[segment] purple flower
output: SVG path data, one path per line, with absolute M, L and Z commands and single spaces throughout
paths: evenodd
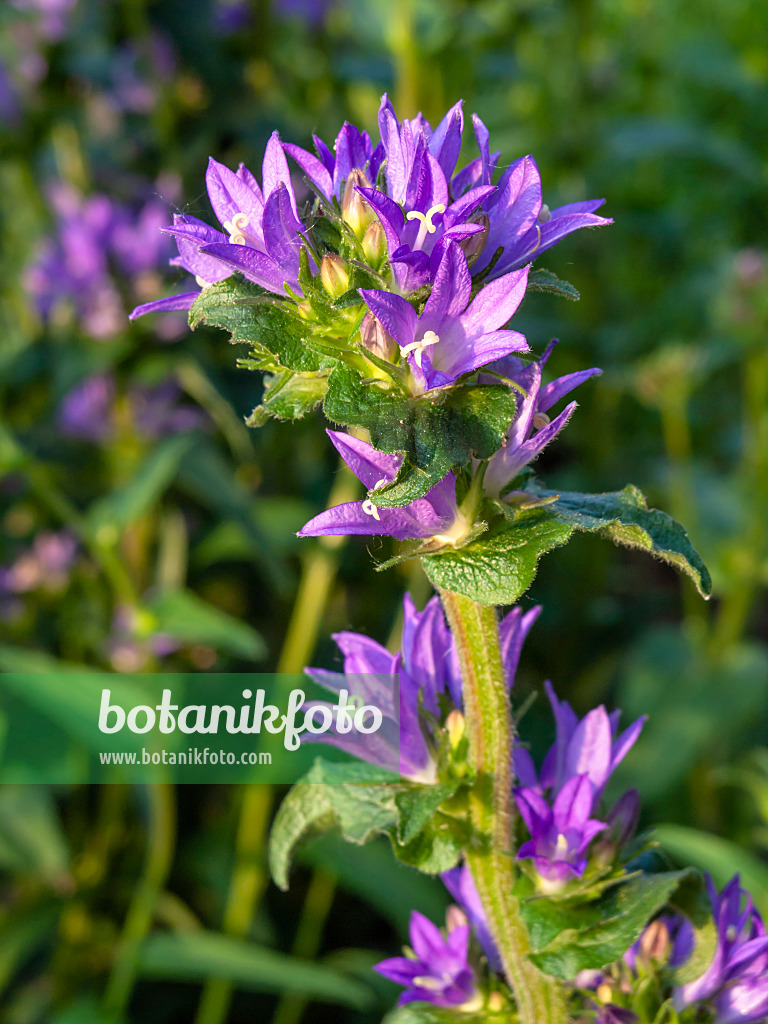
M 516 392 L 517 410 L 515 418 L 507 434 L 506 444 L 489 461 L 484 479 L 485 492 L 495 497 L 500 495 L 526 465 L 533 461 L 567 424 L 578 404 L 573 401 L 551 422 L 547 413 L 561 398 L 589 378 L 603 373 L 598 367 L 567 374 L 542 387 L 542 371 L 558 341 L 552 341 L 539 361 L 526 363 L 512 355 L 494 364 L 489 368 L 506 377 L 523 390 L 524 394 Z
M 213 9 L 211 15 L 211 27 L 216 34 L 223 37 L 231 35 L 246 28 L 251 20 L 251 7 L 250 0 L 214 0 Z
M 474 1003 L 478 996 L 474 971 L 468 961 L 469 925 L 459 925 L 445 938 L 439 928 L 418 912 L 413 911 L 410 923 L 410 939 L 413 955 L 387 959 L 376 965 L 374 969 L 388 979 L 406 988 L 397 1001 L 402 1004 L 421 1001 L 444 1007 L 456 1007 Z
M 313 136 L 318 157 L 293 144 L 283 143 L 283 150 L 293 158 L 308 177 L 325 197 L 341 199 L 345 182 L 349 179 L 351 172 L 355 170 L 363 172 L 369 181 L 375 182 L 384 156 L 384 150 L 381 144 L 374 147 L 367 132 L 360 130 L 346 121 L 338 134 L 332 152 L 320 137 Z
M 717 944 L 712 961 L 706 972 L 697 979 L 676 989 L 674 993 L 674 1004 L 678 1011 L 692 1004 L 707 1001 L 715 1002 L 716 1024 L 746 1024 L 764 1020 L 768 1012 L 768 934 L 749 894 L 741 888 L 738 874 L 718 894 L 710 876 L 706 877 L 717 933 Z
M 103 373 L 85 378 L 64 396 L 58 411 L 58 425 L 64 435 L 71 437 L 97 442 L 104 441 L 112 432 L 111 412 L 114 400 L 114 382 L 111 374 Z
M 645 721 L 644 716 L 617 737 L 619 711 L 609 715 L 603 706 L 591 711 L 580 721 L 568 704 L 557 700 L 549 682 L 546 687 L 556 722 L 556 740 L 545 758 L 539 777 L 528 751 L 520 746 L 514 747 L 514 772 L 522 785 L 515 790 L 517 805 L 531 837 L 518 851 L 518 859 L 532 859 L 542 889 L 554 893 L 583 873 L 587 865 L 589 845 L 598 834 L 611 825 L 623 839 L 636 815 L 636 797 L 621 798 L 605 822 L 595 818 L 608 778 L 635 742 Z
M 310 520 L 299 532 L 299 537 L 354 534 L 361 535 L 389 535 L 401 540 L 416 539 L 452 542 L 465 532 L 466 524 L 462 524 L 456 504 L 455 477 L 450 473 L 423 497 L 404 507 L 396 508 L 377 508 L 370 500 L 350 502 L 329 509 Z M 328 430 L 328 435 L 346 463 L 370 491 L 394 480 L 402 462 L 402 456 L 379 452 L 367 443 L 343 432 Z
M 155 439 L 161 436 L 190 431 L 200 427 L 204 422 L 202 411 L 197 407 L 179 405 L 180 389 L 174 378 L 168 378 L 155 385 L 136 385 L 129 391 L 133 426 L 145 439 Z
M 490 276 L 495 278 L 536 258 L 567 235 L 583 227 L 592 227 L 610 224 L 612 220 L 597 216 L 594 211 L 604 203 L 602 199 L 573 203 L 550 211 L 542 202 L 541 178 L 535 161 L 530 155 L 515 161 L 505 170 L 495 190 L 481 205 L 488 218 L 488 232 L 483 250 L 472 269 L 473 275 L 487 269 L 499 247 L 503 251 Z M 474 184 L 489 184 L 495 160 L 489 152 L 489 132 L 476 114 L 473 118 L 476 138 L 481 156 L 468 181 Z
M 370 637 L 350 632 L 337 633 L 333 637 L 344 659 L 343 674 L 312 668 L 304 670 L 316 683 L 336 693 L 345 689 L 380 708 L 388 722 L 385 728 L 370 736 L 361 736 L 354 732 L 342 734 L 333 731 L 313 736 L 305 733 L 307 742 L 326 742 L 387 770 L 394 770 L 413 781 L 432 783 L 436 781 L 435 745 L 419 708 L 442 721 L 447 717 L 446 708 L 463 709 L 460 669 L 455 645 L 438 598 L 433 596 L 421 612 L 417 611 L 410 597 L 404 597 L 402 651 L 393 655 Z M 503 662 L 508 683 L 512 688 L 522 645 L 541 609 L 537 607 L 525 613 L 514 607 L 499 624 Z M 399 681 L 399 720 L 393 704 L 394 682 Z M 312 700 L 307 706 L 325 703 Z
M 410 302 L 397 295 L 382 291 L 361 289 L 360 293 L 376 319 L 399 346 L 401 356 L 408 362 L 414 380 L 414 392 L 418 393 L 456 381 L 461 375 L 472 372 L 515 351 L 528 350 L 525 338 L 516 331 L 501 330 L 517 309 L 524 295 L 527 281 L 527 269 L 516 271 L 483 288 L 470 303 L 472 287 L 466 256 L 456 243 L 448 243 L 435 276 L 433 289 L 419 318 Z
M 590 818 L 593 804 L 593 792 L 588 776 L 582 774 L 570 778 L 557 795 L 552 806 L 533 789 L 519 788 L 515 790 L 517 806 L 531 836 L 530 840 L 521 845 L 516 856 L 518 860 L 532 859 L 541 889 L 547 892 L 558 892 L 569 882 L 583 874 L 588 862 L 586 852 L 593 839 L 607 827 L 606 823 Z
M 664 913 L 647 925 L 636 942 L 624 953 L 623 960 L 632 971 L 637 972 L 638 963 L 645 965 L 654 960 L 661 961 L 673 968 L 681 966 L 689 957 L 693 951 L 695 940 L 695 934 L 691 922 L 682 913 Z
M 65 530 L 58 532 L 44 531 L 36 535 L 31 548 L 23 552 L 9 568 L 0 568 L 0 592 L 17 594 L 30 592 L 42 587 L 52 591 L 60 591 L 66 586 L 69 571 L 75 560 L 78 548 L 77 539 Z

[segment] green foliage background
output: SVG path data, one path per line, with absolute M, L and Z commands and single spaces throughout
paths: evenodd
M 651 720 L 616 783 L 637 785 L 644 799 L 644 825 L 660 822 L 659 837 L 672 857 L 708 869 L 721 884 L 738 866 L 762 910 L 768 910 L 768 607 L 764 596 L 768 574 L 768 55 L 763 0 L 333 0 L 317 20 L 254 0 L 246 27 L 228 36 L 211 31 L 212 4 L 196 0 L 76 0 L 64 39 L 45 50 L 49 73 L 22 97 L 22 117 L 2 130 L 0 289 L 0 564 L 11 565 L 41 530 L 69 527 L 81 537 L 81 555 L 65 586 L 25 593 L 21 613 L 0 620 L 0 670 L 49 670 L 60 664 L 115 667 L 110 638 L 116 607 L 134 607 L 129 647 L 146 668 L 295 669 L 335 663 L 331 631 L 349 628 L 395 643 L 402 590 L 424 599 L 429 585 L 409 562 L 379 575 L 370 564 L 394 554 L 389 541 L 298 542 L 294 532 L 329 501 L 355 496 L 316 418 L 248 430 L 242 421 L 260 401 L 259 376 L 239 370 L 224 334 L 203 328 L 172 342 L 159 340 L 149 317 L 108 342 L 88 338 L 65 311 L 44 328 L 24 293 L 22 271 L 53 224 L 44 185 L 55 178 L 123 200 L 165 170 L 181 176 L 184 209 L 208 219 L 203 180 L 207 155 L 257 170 L 270 132 L 307 147 L 313 130 L 329 142 L 345 117 L 374 131 L 379 95 L 388 90 L 400 115 L 438 117 L 458 96 L 483 117 L 504 163 L 530 151 L 538 161 L 549 206 L 605 195 L 613 227 L 568 237 L 543 263 L 581 291 L 579 304 L 533 293 L 515 321 L 537 352 L 559 336 L 553 373 L 599 365 L 605 374 L 582 388 L 572 425 L 538 467 L 551 489 L 618 491 L 629 479 L 685 525 L 714 577 L 714 597 L 708 606 L 670 568 L 585 535 L 544 559 L 524 603 L 545 606 L 524 653 L 516 693 L 522 699 L 548 677 L 581 713 L 602 700 Z M 263 839 L 279 795 L 264 787 L 148 793 L 115 787 L 67 792 L 8 786 L 0 794 L 0 1001 L 8 1024 L 215 1021 L 215 1004 L 235 988 L 228 1022 L 379 1021 L 395 990 L 368 969 L 402 942 L 412 907 L 439 918 L 446 901 L 440 886 L 393 862 L 385 846 L 351 848 L 328 836 L 308 848 L 288 895 L 267 885 Z M 64 394 L 84 376 L 109 368 L 119 380 L 113 440 L 100 448 L 65 440 L 54 415 Z M 150 444 L 131 428 L 129 387 L 170 376 L 205 413 L 208 428 Z M 153 97 L 142 112 L 110 105 L 118 55 L 128 53 Z M 549 738 L 547 710 L 539 700 L 528 713 L 527 730 L 543 746 Z M 161 662 L 148 649 L 153 634 L 176 631 L 182 647 Z M 14 8 L 3 7 L 0 61 L 12 68 Z M 176 56 L 170 71 L 152 56 L 158 35 Z M 239 919 L 232 888 L 259 911 Z

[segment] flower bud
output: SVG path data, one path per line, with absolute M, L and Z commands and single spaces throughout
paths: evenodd
M 538 215 L 537 219 L 539 223 L 545 223 L 552 219 L 552 215 L 549 208 L 547 204 L 542 204 L 540 211 Z
M 377 219 L 369 225 L 362 239 L 362 249 L 367 260 L 373 267 L 378 268 L 387 254 L 387 245 L 385 233 L 380 223 Z
M 668 926 L 663 918 L 658 918 L 650 923 L 645 929 L 639 941 L 639 957 L 647 964 L 653 960 L 662 961 L 666 959 L 670 945 L 670 935 Z
M 541 430 L 550 423 L 550 418 L 546 413 L 538 412 L 533 415 L 532 424 L 535 430 Z
M 342 217 L 352 229 L 358 240 L 362 238 L 375 216 L 370 206 L 356 191 L 357 187 L 371 187 L 370 182 L 364 173 L 358 169 L 354 169 L 350 173 L 345 185 L 341 205 Z
M 501 992 L 495 991 L 489 995 L 487 1005 L 490 1012 L 499 1012 L 504 1009 L 505 1002 Z
M 364 347 L 380 358 L 392 362 L 397 352 L 397 345 L 394 339 L 386 333 L 379 322 L 369 311 L 363 319 L 360 330 L 362 343 Z
M 467 258 L 468 264 L 471 266 L 477 259 L 484 250 L 488 238 L 490 221 L 488 215 L 481 211 L 469 218 L 470 223 L 480 224 L 482 230 L 463 239 L 459 243 Z
M 465 720 L 463 714 L 459 711 L 455 709 L 448 714 L 445 724 L 447 730 L 451 748 L 455 750 L 459 745 L 464 737 L 465 729 Z
M 328 254 L 324 256 L 321 262 L 320 275 L 324 288 L 334 300 L 348 291 L 350 284 L 350 276 L 348 264 L 341 256 Z
M 309 300 L 305 300 L 297 304 L 297 312 L 302 319 L 309 320 L 314 319 L 314 312 L 311 304 Z
M 467 926 L 468 922 L 467 916 L 458 905 L 450 904 L 446 911 L 446 929 L 449 934 L 459 927 Z

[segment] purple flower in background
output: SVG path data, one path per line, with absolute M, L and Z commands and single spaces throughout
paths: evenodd
M 43 531 L 35 536 L 32 546 L 21 554 L 9 568 L 0 568 L 0 592 L 17 594 L 26 593 L 43 587 L 53 591 L 61 591 L 67 583 L 69 571 L 76 558 L 78 547 L 75 537 L 67 530 L 57 532 Z
M 469 866 L 461 865 L 442 873 L 440 877 L 453 898 L 465 914 L 493 971 L 501 971 L 502 967 L 501 959 L 490 931 L 486 915 Z
M 414 957 L 396 957 L 385 960 L 375 966 L 377 972 L 405 988 L 398 1001 L 400 1005 L 421 1001 L 444 1007 L 457 1007 L 474 1002 L 478 995 L 474 971 L 468 961 L 469 925 L 458 925 L 445 938 L 438 927 L 418 912 L 413 911 L 410 923 L 410 941 Z
M 274 13 L 281 18 L 299 18 L 316 28 L 321 24 L 331 4 L 331 0 L 278 0 L 274 5 Z
M 632 971 L 637 972 L 638 964 L 646 965 L 655 960 L 663 962 L 674 968 L 681 966 L 689 957 L 693 951 L 695 942 L 695 934 L 691 922 L 682 913 L 666 913 L 661 915 L 648 925 L 636 941 L 623 956 L 623 961 Z
M 340 734 L 334 731 L 316 735 L 303 734 L 307 742 L 326 742 L 380 767 L 396 771 L 413 781 L 432 783 L 436 780 L 436 766 L 433 755 L 436 745 L 430 742 L 419 713 L 420 707 L 440 719 L 447 717 L 445 708 L 463 709 L 460 671 L 456 649 L 438 597 L 433 597 L 421 612 L 417 611 L 410 597 L 405 595 L 401 652 L 393 655 L 370 637 L 350 632 L 335 634 L 333 638 L 344 658 L 343 673 L 311 668 L 304 670 L 316 683 L 336 693 L 344 689 L 358 693 L 364 700 L 386 710 L 392 721 L 376 735 L 360 736 L 355 733 Z M 537 607 L 525 612 L 514 607 L 499 624 L 502 657 L 508 685 L 512 688 L 523 642 L 542 609 Z M 399 678 L 399 722 L 393 706 L 392 691 L 395 678 Z M 310 701 L 308 707 L 326 702 Z
M 36 26 L 44 40 L 51 43 L 60 40 L 65 34 L 70 13 L 75 6 L 77 0 L 10 0 L 11 5 L 20 11 L 38 16 Z
M 489 278 L 493 279 L 536 258 L 567 235 L 578 229 L 611 224 L 612 220 L 597 216 L 594 211 L 604 203 L 603 199 L 573 203 L 550 211 L 542 202 L 541 178 L 535 161 L 530 155 L 517 160 L 504 171 L 495 190 L 481 205 L 488 219 L 488 229 L 484 249 L 471 269 L 474 275 L 486 269 L 499 248 L 504 249 Z M 492 157 L 489 151 L 489 132 L 476 114 L 473 118 L 476 137 L 481 156 L 471 175 L 466 176 L 468 183 L 489 184 L 498 153 Z
M 111 412 L 114 401 L 114 382 L 111 374 L 103 373 L 85 378 L 67 393 L 62 400 L 58 413 L 58 426 L 65 436 L 97 442 L 104 441 L 112 432 Z
M 213 30 L 218 36 L 229 36 L 247 27 L 251 20 L 251 7 L 250 0 L 214 0 L 213 8 L 211 14 L 211 22 Z
M 717 944 L 710 967 L 697 979 L 674 990 L 674 1003 L 678 1012 L 691 1004 L 709 1001 L 714 1003 L 717 1024 L 747 1024 L 764 1020 L 768 1013 L 768 934 L 749 894 L 741 888 L 737 874 L 725 887 L 722 893 L 718 893 L 710 876 L 706 877 L 717 933 Z
M 521 845 L 516 856 L 518 860 L 532 859 L 542 891 L 558 892 L 569 882 L 582 875 L 587 865 L 587 849 L 594 838 L 607 827 L 606 823 L 592 818 L 593 792 L 588 776 L 582 774 L 569 779 L 560 791 L 551 805 L 533 789 L 519 788 L 515 790 L 517 806 L 531 836 L 530 840 Z
M 568 374 L 542 386 L 542 371 L 558 341 L 552 341 L 539 361 L 527 363 L 513 356 L 496 362 L 489 368 L 507 378 L 524 391 L 524 395 L 516 391 L 517 413 L 507 433 L 506 443 L 489 461 L 484 479 L 485 492 L 495 497 L 500 495 L 526 465 L 533 461 L 567 424 L 578 404 L 573 401 L 551 422 L 547 413 L 559 400 L 587 379 L 602 373 L 599 367 Z
M 299 532 L 299 537 L 354 534 L 361 535 L 389 535 L 401 540 L 416 539 L 451 542 L 456 530 L 464 531 L 466 526 L 461 523 L 456 503 L 455 476 L 451 472 L 423 497 L 404 507 L 396 508 L 377 508 L 370 500 L 350 502 L 328 509 L 312 519 Z M 367 443 L 343 432 L 327 430 L 328 435 L 346 463 L 369 491 L 394 480 L 402 462 L 402 456 L 379 452 Z
M 476 370 L 515 351 L 527 350 L 527 343 L 523 335 L 515 331 L 501 330 L 517 309 L 525 293 L 528 269 L 514 272 L 485 287 L 470 301 L 472 287 L 466 256 L 457 244 L 451 242 L 445 250 L 435 277 L 433 288 L 420 317 L 409 302 L 397 295 L 382 291 L 361 289 L 360 293 L 377 321 L 399 346 L 401 357 L 407 359 L 418 393 L 453 382 L 462 375 Z
M 180 389 L 174 378 L 168 378 L 155 385 L 136 385 L 130 389 L 129 394 L 133 424 L 138 433 L 149 439 L 155 439 L 161 436 L 186 432 L 201 427 L 205 420 L 201 409 L 191 406 L 179 405 Z

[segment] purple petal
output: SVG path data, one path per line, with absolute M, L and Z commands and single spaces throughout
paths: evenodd
M 251 224 L 258 224 L 261 218 L 262 204 L 259 198 L 242 178 L 221 163 L 210 157 L 206 176 L 206 183 L 211 204 L 217 217 L 222 225 L 231 221 L 239 213 L 245 214 Z
M 299 262 L 300 239 L 298 234 L 302 226 L 293 213 L 290 196 L 284 184 L 279 183 L 270 194 L 265 206 L 263 220 L 264 243 L 269 256 L 278 263 L 283 265 L 286 272 L 290 269 L 291 277 L 287 279 L 297 283 Z
M 637 740 L 647 719 L 647 715 L 644 715 L 627 728 L 612 745 L 610 767 L 611 773 L 617 767 Z
M 554 210 L 550 220 L 540 226 L 541 240 L 536 252 L 537 255 L 547 250 L 569 234 L 582 228 L 603 226 L 613 223 L 613 219 L 603 218 L 594 214 L 576 213 L 562 215 L 559 210 Z
M 280 295 L 284 295 L 286 281 L 292 284 L 293 288 L 298 289 L 298 283 L 286 277 L 286 270 L 269 256 L 249 246 L 229 244 L 215 244 L 202 247 L 202 252 L 219 260 L 241 273 L 247 278 L 268 290 Z
M 537 404 L 537 411 L 545 412 L 563 397 L 589 378 L 601 375 L 603 371 L 597 367 L 576 372 L 560 377 L 541 388 Z
M 423 971 L 423 966 L 420 962 L 403 957 L 393 957 L 385 960 L 375 965 L 373 969 L 385 977 L 397 984 L 405 986 L 410 986 L 414 978 L 419 976 Z
M 346 463 L 368 490 L 372 490 L 384 480 L 390 482 L 396 478 L 403 456 L 385 453 L 378 451 L 365 441 L 346 433 L 328 429 L 326 433 Z
M 321 193 L 329 199 L 333 197 L 333 180 L 326 166 L 314 156 L 298 146 L 290 143 L 283 143 L 283 148 L 286 153 L 295 160 L 307 177 L 314 183 Z
M 437 160 L 446 178 L 450 179 L 454 169 L 460 153 L 463 128 L 463 113 L 462 109 L 463 101 L 460 100 L 449 110 L 435 129 L 429 142 L 429 151 Z
M 436 318 L 449 317 L 459 317 L 465 310 L 471 294 L 472 283 L 465 254 L 456 243 L 447 245 L 437 271 L 432 290 L 425 306 L 423 316 Z
M 418 320 L 416 313 L 411 304 L 401 297 L 385 291 L 360 289 L 360 294 L 373 314 L 387 333 L 393 337 L 401 348 L 413 342 Z
M 587 714 L 576 728 L 568 744 L 564 764 L 564 773 L 566 777 L 586 775 L 597 791 L 601 790 L 610 775 L 611 767 L 611 732 L 609 719 L 604 707 L 600 706 Z
M 592 808 L 593 796 L 593 790 L 589 777 L 587 773 L 569 778 L 556 797 L 553 807 L 553 818 L 555 826 L 558 832 L 564 832 L 569 829 L 582 831 L 589 820 Z
M 512 609 L 500 622 L 499 630 L 502 658 L 507 682 L 510 688 L 513 684 L 523 644 L 530 630 L 542 611 L 542 606 L 537 606 L 524 613 L 517 607 Z
M 504 326 L 511 318 L 518 308 L 525 294 L 528 278 L 529 266 L 520 270 L 514 271 L 487 284 L 483 287 L 462 316 L 461 320 L 467 333 L 493 331 Z
M 129 319 L 133 320 L 139 317 L 150 313 L 183 310 L 188 310 L 200 294 L 200 291 L 194 291 L 175 295 L 162 299 L 140 305 L 134 308 L 129 315 Z

